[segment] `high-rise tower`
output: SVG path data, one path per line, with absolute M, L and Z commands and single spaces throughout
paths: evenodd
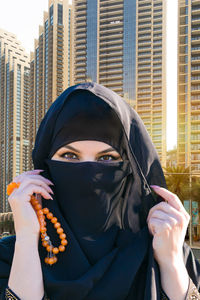
M 136 46 L 137 50 L 136 55 L 136 109 L 143 121 L 150 135 L 160 157 L 162 165 L 166 166 L 166 1 L 158 0 L 149 0 L 143 1 L 139 0 L 137 3 L 137 16 L 136 23 L 137 23 Z
M 21 44 L 17 39 L 15 35 L 0 28 L 0 108 L 0 162 L 1 166 L 0 173 L 0 212 L 5 212 L 9 210 L 9 206 L 7 201 L 6 188 L 15 176 L 27 170 L 30 163 L 29 158 L 29 99 L 28 95 L 29 91 L 29 77 L 30 67 L 29 58 Z
M 165 33 L 166 27 L 166 1 L 161 0 L 73 0 L 73 78 L 75 84 L 82 82 L 91 80 L 99 83 L 115 91 L 137 110 L 144 122 L 150 134 L 159 154 L 162 164 L 165 165 L 166 161 L 166 67 L 165 58 L 166 60 L 166 37 Z
M 30 145 L 29 154 L 31 155 L 34 144 L 36 133 L 42 119 L 48 109 L 52 103 L 72 82 L 72 75 L 71 71 L 72 67 L 71 50 L 71 5 L 69 4 L 69 0 L 49 0 L 49 7 L 48 12 L 44 12 L 43 26 L 39 26 L 39 38 L 35 42 L 35 48 L 34 53 L 31 53 L 31 65 L 30 88 L 30 104 L 32 108 L 30 117 L 31 121 L 30 136 L 29 134 Z M 33 167 L 30 164 L 30 169 Z
M 178 27 L 178 130 L 177 151 L 178 165 L 191 168 L 191 172 L 196 174 L 200 172 L 200 1 L 194 0 L 179 0 L 179 5 L 178 12 L 179 10 Z

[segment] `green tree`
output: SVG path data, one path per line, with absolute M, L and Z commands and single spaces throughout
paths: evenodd
M 175 166 L 171 167 L 166 167 L 165 170 L 165 176 L 167 185 L 169 190 L 177 195 L 181 200 L 188 199 L 189 194 L 190 196 L 190 192 L 189 171 L 190 173 L 189 167 L 185 168 L 183 166 L 179 166 L 173 167 Z

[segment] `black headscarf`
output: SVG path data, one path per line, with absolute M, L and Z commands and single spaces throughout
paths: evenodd
M 45 291 L 51 300 L 65 299 L 70 300 L 152 300 L 160 299 L 160 282 L 159 269 L 153 257 L 152 238 L 148 231 L 146 220 L 150 208 L 163 199 L 153 196 L 150 188 L 151 184 L 166 187 L 164 177 L 156 151 L 146 130 L 139 116 L 122 98 L 112 91 L 96 83 L 86 83 L 73 86 L 64 91 L 51 106 L 41 123 L 37 134 L 32 156 L 35 169 L 44 169 L 43 175 L 54 182 L 54 201 L 43 200 L 43 206 L 48 207 L 58 219 L 67 235 L 68 245 L 65 252 L 58 255 L 58 262 L 52 266 L 47 265 L 43 262 L 47 252 L 39 243 L 39 249 L 43 272 Z M 51 160 L 52 156 L 61 146 L 79 140 L 95 140 L 105 142 L 117 150 L 124 160 L 119 162 L 81 162 L 76 163 Z M 8 279 L 14 248 L 14 243 L 12 238 L 0 243 L 0 287 L 4 286 Z M 185 262 L 190 276 L 199 289 L 200 283 L 197 265 L 189 248 L 184 245 L 184 252 Z M 47 227 L 48 233 L 54 245 L 59 244 L 59 239 L 53 227 L 48 222 Z M 9 254 L 2 251 L 9 245 Z

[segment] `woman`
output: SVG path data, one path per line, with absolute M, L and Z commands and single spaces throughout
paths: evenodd
M 42 299 L 44 292 L 50 300 L 64 299 L 75 300 L 136 300 L 165 299 L 176 300 L 191 299 L 193 292 L 199 300 L 200 278 L 200 266 L 195 260 L 191 251 L 184 241 L 185 232 L 189 221 L 189 217 L 179 199 L 173 194 L 167 191 L 163 174 L 155 149 L 141 120 L 133 109 L 120 97 L 110 90 L 96 83 L 84 83 L 68 88 L 52 105 L 42 121 L 38 131 L 32 156 L 35 170 L 26 172 L 14 178 L 14 182 L 20 182 L 20 186 L 12 192 L 9 198 L 14 217 L 16 237 L 3 239 L 0 243 L 0 287 L 2 298 L 15 297 L 9 299 Z M 38 240 L 40 228 L 37 217 L 30 203 L 30 196 L 35 193 L 42 196 L 42 206 L 48 208 L 59 221 L 67 236 L 68 244 L 65 251 L 58 254 L 58 262 L 51 267 L 43 261 L 47 252 Z M 48 234 L 53 244 L 59 244 L 59 239 L 51 223 L 47 221 Z

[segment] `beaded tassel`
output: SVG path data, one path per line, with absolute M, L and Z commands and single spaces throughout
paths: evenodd
M 63 252 L 65 251 L 65 247 L 68 243 L 67 238 L 66 240 L 66 235 L 61 225 L 49 210 L 48 208 L 42 208 L 42 207 L 38 200 L 32 195 L 31 197 L 31 201 L 30 201 L 37 215 L 40 226 L 40 230 L 42 243 L 43 247 L 45 247 L 48 253 L 47 257 L 45 259 L 45 263 L 51 265 L 57 262 L 57 258 L 56 256 L 59 252 Z M 61 243 L 58 247 L 54 247 L 51 241 L 49 236 L 47 235 L 47 231 L 45 217 L 50 220 L 57 232 L 61 241 Z M 14 189 L 19 187 L 20 183 L 21 182 L 15 183 L 17 182 L 11 182 L 7 187 L 7 194 L 10 195 Z

